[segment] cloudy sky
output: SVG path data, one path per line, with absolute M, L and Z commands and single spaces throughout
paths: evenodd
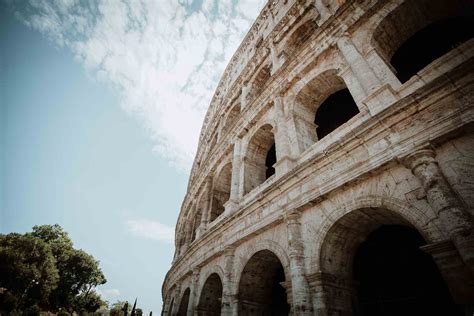
M 109 282 L 99 290 L 110 302 L 138 297 L 140 306 L 157 314 L 161 311 L 161 285 L 173 255 L 174 226 L 185 191 L 190 167 L 195 153 L 202 120 L 223 70 L 266 1 L 260 0 L 132 0 L 128 1 L 30 0 L 0 0 L 0 119 L 1 233 L 29 231 L 33 225 L 59 223 L 69 232 L 77 247 L 84 249 L 100 260 Z

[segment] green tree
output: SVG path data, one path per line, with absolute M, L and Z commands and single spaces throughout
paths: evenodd
M 47 243 L 28 234 L 22 235 L 15 233 L 4 235 L 0 235 L 0 287 L 5 288 L 2 295 L 0 295 L 0 309 L 7 311 L 11 311 L 16 309 L 21 310 L 38 305 L 43 306 L 47 306 L 50 293 L 54 290 L 57 285 L 59 278 L 56 262 L 50 247 Z
M 127 310 L 128 314 L 130 313 L 132 308 L 130 304 L 126 301 L 117 301 L 116 303 L 112 304 L 110 311 L 110 316 L 120 316 L 125 314 L 124 312 L 124 308 L 126 304 L 127 306 Z
M 76 308 L 90 312 L 94 312 L 97 308 L 93 309 L 94 304 L 87 304 L 83 306 L 77 305 L 83 302 L 84 304 L 87 300 L 77 300 L 76 297 L 82 294 L 84 298 L 94 297 L 91 291 L 97 286 L 106 283 L 105 277 L 100 269 L 98 261 L 82 250 L 73 249 L 73 244 L 67 233 L 58 225 L 33 226 L 32 236 L 42 240 L 50 245 L 53 255 L 56 260 L 56 264 L 59 274 L 59 280 L 57 286 L 52 292 L 50 296 L 50 303 L 53 310 L 66 309 L 71 312 Z M 100 299 L 99 296 L 94 299 Z
M 33 226 L 33 232 L 22 235 L 14 233 L 6 235 L 0 235 L 0 288 L 6 288 L 0 296 L 0 310 L 10 311 L 16 309 L 21 311 L 43 309 L 51 311 L 72 311 L 93 312 L 106 303 L 101 298 L 94 290 L 95 287 L 106 282 L 105 278 L 99 266 L 99 262 L 82 250 L 73 248 L 73 244 L 67 233 L 58 225 Z
M 107 302 L 104 301 L 97 292 L 91 291 L 87 293 L 83 292 L 76 296 L 74 300 L 75 311 L 80 313 L 85 312 L 89 312 L 96 311 L 103 307 L 107 307 Z

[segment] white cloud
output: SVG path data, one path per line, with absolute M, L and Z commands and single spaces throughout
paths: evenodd
M 114 300 L 116 300 L 120 295 L 120 291 L 117 289 L 94 289 L 94 291 L 98 294 L 104 299 L 109 301 Z
M 145 219 L 139 219 L 137 220 L 127 220 L 126 223 L 127 229 L 133 234 L 142 238 L 149 239 L 172 244 L 174 243 L 174 234 L 175 236 L 174 228 L 170 227 L 159 222 Z
M 117 289 L 95 289 L 96 292 L 105 299 L 112 299 L 117 297 L 120 296 L 120 291 Z
M 205 113 L 223 70 L 265 1 L 261 0 L 205 0 L 200 8 L 194 8 L 193 1 L 162 0 L 110 1 L 105 0 L 85 2 L 77 0 L 30 0 L 30 7 L 17 9 L 17 13 L 27 25 L 40 31 L 58 45 L 69 47 L 84 67 L 96 74 L 97 78 L 112 85 L 121 93 L 124 109 L 140 119 L 149 133 L 155 145 L 154 150 L 173 165 L 184 170 L 189 170 L 196 150 L 199 133 Z

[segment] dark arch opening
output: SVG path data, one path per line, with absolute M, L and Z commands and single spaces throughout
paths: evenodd
M 418 31 L 404 42 L 397 50 L 391 59 L 391 65 L 395 68 L 398 79 L 403 83 L 407 81 L 426 66 L 438 58 L 442 56 L 454 48 L 474 37 L 474 16 L 460 16 L 449 18 L 435 22 Z
M 370 233 L 365 241 L 361 243 L 356 252 L 353 263 L 353 276 L 355 280 L 357 289 L 357 301 L 354 305 L 354 314 L 359 316 L 426 315 L 440 316 L 445 315 L 463 315 L 454 304 L 448 289 L 436 265 L 430 255 L 423 252 L 419 247 L 425 244 L 423 237 L 415 229 L 400 225 L 384 225 Z
M 228 162 L 222 169 L 217 176 L 213 178 L 214 184 L 212 195 L 212 200 L 210 216 L 210 221 L 213 221 L 224 212 L 225 208 L 225 203 L 229 200 L 230 196 L 231 185 L 232 171 L 232 164 Z
M 177 316 L 185 316 L 187 315 L 187 311 L 189 300 L 190 294 L 190 290 L 191 289 L 187 288 L 184 293 L 180 302 L 180 303 L 178 311 Z
M 219 276 L 215 272 L 207 279 L 202 289 L 197 309 L 198 315 L 204 315 L 202 316 L 211 315 L 221 315 L 221 304 L 223 288 L 221 280 Z
M 359 113 L 359 110 L 347 87 L 330 95 L 319 107 L 316 112 L 314 122 L 317 126 L 316 131 L 318 139 L 322 139 L 343 124 Z
M 274 172 L 273 165 L 278 159 L 274 148 L 275 144 L 274 134 L 272 133 L 273 128 L 270 124 L 266 124 L 259 128 L 251 138 L 248 145 L 244 161 L 244 194 L 248 193 L 252 190 L 266 181 Z
M 267 154 L 265 163 L 266 169 L 266 179 L 270 178 L 271 176 L 275 174 L 275 170 L 274 165 L 276 162 L 276 151 L 275 144 L 273 144 L 271 148 L 269 150 Z
M 286 292 L 281 283 L 285 281 L 284 269 L 278 258 L 270 251 L 266 250 L 262 250 L 253 255 L 247 263 L 242 273 L 239 285 L 239 315 L 289 315 L 290 307 L 287 302 Z

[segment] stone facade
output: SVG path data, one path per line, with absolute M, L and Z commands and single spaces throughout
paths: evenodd
M 406 299 L 394 290 L 376 301 L 370 291 L 378 279 L 367 274 L 367 266 L 379 260 L 372 275 L 379 275 L 379 286 L 398 286 L 397 280 L 407 275 L 406 291 L 415 288 L 432 295 L 427 314 L 442 314 L 451 309 L 461 315 L 473 312 L 474 292 L 474 74 L 473 3 L 466 0 L 276 0 L 267 3 L 227 67 L 210 105 L 201 133 L 199 146 L 176 228 L 176 254 L 162 288 L 165 315 L 381 315 L 380 307 L 394 311 L 385 315 L 402 315 L 407 306 L 414 310 L 428 301 L 415 293 Z M 392 248 L 404 253 L 394 269 L 378 274 L 378 267 L 393 267 L 377 253 L 393 253 Z M 436 285 L 414 280 L 426 271 L 427 280 L 440 279 Z M 448 41 L 457 38 L 442 49 L 444 31 Z

